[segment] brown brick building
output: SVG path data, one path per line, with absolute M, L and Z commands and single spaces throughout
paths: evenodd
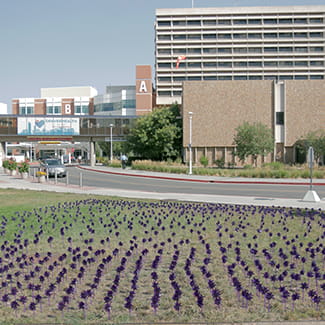
M 288 80 L 279 82 L 267 80 L 254 81 L 195 81 L 183 83 L 183 147 L 187 149 L 186 156 L 188 158 L 189 130 L 190 126 L 189 119 L 189 112 L 192 112 L 192 140 L 193 160 L 196 164 L 204 154 L 212 164 L 216 159 L 224 159 L 226 164 L 230 163 L 240 165 L 239 159 L 233 156 L 234 149 L 233 139 L 236 132 L 235 129 L 245 121 L 251 123 L 260 122 L 272 129 L 275 138 L 274 153 L 265 158 L 265 161 L 279 160 L 287 163 L 296 162 L 295 142 L 309 132 L 325 128 L 325 80 Z M 253 163 L 249 159 L 246 163 Z

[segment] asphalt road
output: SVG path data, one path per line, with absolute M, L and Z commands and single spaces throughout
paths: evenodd
M 309 189 L 309 185 L 262 184 L 241 184 L 225 183 L 221 184 L 217 183 L 200 183 L 196 182 L 146 178 L 130 176 L 108 174 L 104 173 L 83 170 L 73 167 L 68 167 L 68 180 L 69 184 L 80 185 L 81 180 L 83 186 L 91 186 L 114 189 L 124 190 L 145 191 L 163 193 L 207 194 L 214 195 L 251 196 L 265 198 L 302 198 Z M 325 197 L 325 186 L 315 186 L 313 190 L 316 190 L 320 197 Z M 59 179 L 60 182 L 66 182 L 66 179 Z M 82 180 L 79 178 L 82 174 Z

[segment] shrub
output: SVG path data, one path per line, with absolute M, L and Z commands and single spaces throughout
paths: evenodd
M 121 161 L 117 159 L 113 159 L 115 160 L 109 161 L 107 162 L 107 166 L 112 167 L 118 168 L 121 167 Z
M 8 169 L 12 171 L 17 169 L 18 164 L 17 163 L 14 159 L 10 159 L 9 162 Z
M 279 162 L 272 162 L 270 163 L 264 163 L 262 166 L 265 168 L 269 168 L 273 170 L 277 170 L 285 168 L 285 165 L 283 163 Z
M 251 177 L 252 175 L 252 171 L 243 169 L 239 171 L 238 172 L 238 176 L 241 177 Z
M 313 172 L 313 177 L 316 178 L 324 178 L 324 175 L 325 173 L 321 171 L 319 171 L 317 170 Z
M 22 173 L 28 173 L 29 171 L 29 167 L 30 167 L 28 162 L 25 161 L 21 163 L 18 167 L 19 172 Z
M 2 164 L 3 168 L 8 169 L 9 169 L 9 160 L 4 160 Z
M 300 178 L 300 171 L 298 170 L 290 170 L 289 174 L 290 176 L 290 178 Z
M 303 169 L 296 166 L 292 167 L 280 163 L 275 164 L 266 164 L 264 168 L 256 168 L 251 165 L 246 165 L 245 168 L 237 169 L 226 168 L 222 169 L 209 168 L 197 167 L 193 168 L 193 175 L 201 175 L 231 177 L 276 178 L 309 178 L 310 172 L 308 168 Z M 134 160 L 132 163 L 132 169 L 139 170 L 146 170 L 158 172 L 163 172 L 185 174 L 188 172 L 188 166 L 181 163 L 173 162 L 169 161 L 168 163 L 163 161 L 160 162 L 147 160 Z M 314 170 L 313 177 L 318 178 L 325 178 L 325 167 L 320 167 Z M 120 163 L 118 161 L 116 166 L 109 165 L 113 167 L 120 167 Z M 281 169 L 277 169 L 281 164 L 282 168 Z M 229 163 L 230 167 L 231 163 Z
M 193 174 L 196 175 L 205 175 L 212 176 L 216 175 L 216 171 L 212 169 L 204 168 L 197 168 L 193 169 Z
M 219 158 L 221 159 L 217 159 L 215 162 L 216 166 L 219 168 L 224 168 L 225 164 L 225 162 L 224 158 Z
M 148 160 L 134 160 L 132 163 L 132 169 L 139 170 L 146 170 L 158 172 L 180 173 L 187 173 L 188 167 L 183 164 L 169 162 L 168 164 L 165 162 L 160 162 Z
M 257 177 L 262 178 L 268 178 L 270 175 L 267 170 L 264 170 L 262 169 L 258 171 L 257 176 Z
M 209 166 L 208 165 L 208 158 L 205 156 L 201 156 L 200 161 L 201 164 L 205 167 Z
M 96 157 L 97 162 L 100 163 L 104 164 L 107 163 L 108 159 L 107 157 Z
M 301 173 L 301 177 L 304 178 L 310 178 L 310 171 L 308 170 L 303 170 Z
M 271 176 L 274 178 L 284 178 L 288 177 L 288 175 L 287 171 L 283 170 L 274 170 L 272 171 L 271 172 Z

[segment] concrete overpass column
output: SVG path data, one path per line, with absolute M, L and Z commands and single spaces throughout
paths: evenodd
M 0 166 L 2 166 L 3 159 L 4 161 L 6 157 L 6 153 L 5 149 L 6 143 L 4 142 L 0 142 Z
M 96 161 L 95 148 L 95 143 L 94 141 L 90 141 L 90 166 L 95 166 Z

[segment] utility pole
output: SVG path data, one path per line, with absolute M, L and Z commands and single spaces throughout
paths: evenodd
M 192 118 L 193 112 L 189 112 L 188 115 L 189 113 L 189 175 L 192 175 Z
M 113 146 L 112 141 L 113 143 L 112 134 L 112 130 L 114 125 L 112 124 L 109 125 L 110 129 L 110 161 L 112 164 L 113 156 Z

